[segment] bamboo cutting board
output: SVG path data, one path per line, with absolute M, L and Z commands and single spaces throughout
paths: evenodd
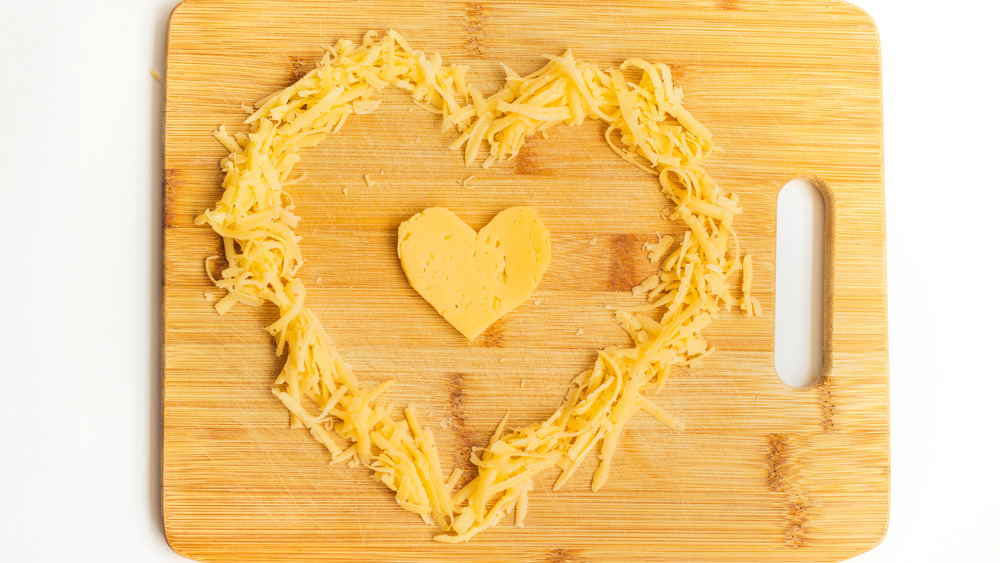
M 166 537 L 176 552 L 202 561 L 838 561 L 863 552 L 880 542 L 887 524 L 889 470 L 884 200 L 879 46 L 875 26 L 867 15 L 846 3 L 821 1 L 577 2 L 260 1 L 188 0 L 176 9 L 170 21 L 166 86 L 164 221 L 164 383 L 163 506 Z M 227 152 L 209 135 L 220 124 L 239 132 L 246 105 L 287 85 L 316 65 L 323 45 L 393 28 L 402 32 L 415 47 L 471 67 L 470 80 L 491 93 L 503 83 L 502 61 L 523 74 L 545 63 L 541 55 L 572 49 L 577 58 L 614 66 L 630 56 L 668 63 L 688 109 L 710 129 L 719 148 L 705 163 L 715 181 L 739 195 L 745 211 L 735 224 L 744 251 L 753 252 L 764 316 L 749 319 L 736 311 L 718 316 L 707 333 L 717 352 L 695 369 L 678 371 L 655 401 L 687 424 L 683 432 L 670 431 L 646 415 L 636 415 L 624 435 L 610 479 L 599 493 L 589 491 L 594 459 L 558 494 L 549 490 L 556 473 L 541 478 L 531 497 L 524 529 L 508 521 L 460 546 L 432 542 L 432 529 L 396 505 L 390 492 L 361 469 L 327 465 L 329 454 L 304 431 L 287 429 L 287 412 L 268 390 L 281 365 L 263 328 L 277 317 L 274 309 L 239 306 L 221 318 L 206 297 L 221 297 L 205 276 L 205 257 L 222 253 L 219 237 L 192 220 L 221 196 L 219 161 Z M 629 342 L 604 305 L 635 303 L 629 290 L 654 271 L 640 245 L 681 229 L 659 217 L 666 204 L 655 178 L 625 163 L 604 144 L 601 124 L 553 128 L 548 139 L 533 138 L 513 162 L 466 170 L 435 117 L 413 106 L 402 92 L 389 92 L 375 115 L 352 117 L 340 133 L 302 155 L 306 180 L 290 189 L 299 215 L 309 302 L 365 386 L 396 378 L 383 400 L 412 405 L 438 438 L 445 472 L 467 463 L 470 447 L 483 444 L 507 409 L 514 427 L 545 419 L 560 402 L 570 379 L 592 363 L 597 348 Z M 396 228 L 413 213 L 437 205 L 447 206 L 477 230 L 504 207 L 532 205 L 552 232 L 552 264 L 532 298 L 470 344 L 408 286 L 396 256 Z M 825 373 L 813 387 L 795 391 L 778 380 L 773 365 L 775 206 L 779 187 L 801 176 L 821 186 L 827 207 Z

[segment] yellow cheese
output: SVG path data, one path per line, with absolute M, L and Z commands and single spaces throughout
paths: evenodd
M 743 276 L 742 288 L 743 296 L 740 303 L 740 308 L 750 316 L 760 316 L 762 308 L 758 299 L 752 295 L 751 291 L 753 274 L 752 255 L 746 254 L 742 262 Z
M 449 322 L 471 341 L 501 317 L 526 301 L 540 281 L 550 262 L 550 233 L 531 207 L 511 207 L 497 214 L 489 224 L 477 233 L 451 211 L 438 206 L 418 213 L 399 226 L 398 253 L 405 274 L 412 287 L 422 296 Z
M 674 365 L 693 365 L 712 350 L 702 334 L 716 312 L 734 302 L 729 279 L 735 271 L 744 270 L 739 307 L 751 315 L 760 314 L 760 302 L 751 294 L 753 262 L 748 254 L 742 261 L 733 221 L 742 210 L 737 196 L 723 192 L 701 166 L 713 147 L 708 130 L 683 107 L 681 89 L 673 86 L 668 66 L 630 59 L 614 70 L 576 60 L 569 51 L 524 77 L 508 69 L 503 89 L 487 97 L 466 81 L 466 69 L 413 49 L 400 34 L 390 31 L 380 39 L 370 31 L 359 45 L 345 39 L 327 49 L 317 67 L 292 85 L 259 101 L 245 123 L 250 130 L 231 134 L 222 127 L 214 135 L 230 154 L 221 161 L 224 193 L 213 209 L 206 210 L 195 222 L 211 226 L 222 238 L 226 266 L 215 279 L 211 259 L 205 261 L 210 280 L 227 294 L 215 304 L 221 315 L 237 304 L 276 306 L 279 319 L 267 328 L 286 363 L 273 384 L 276 398 L 287 407 L 292 428 L 304 428 L 331 453 L 332 462 L 369 468 L 375 479 L 394 491 L 399 505 L 442 529 L 439 541 L 461 542 L 494 525 L 513 509 L 516 524 L 523 524 L 533 477 L 554 466 L 562 470 L 553 488 L 558 489 L 573 475 L 589 452 L 597 450 L 600 462 L 591 482 L 595 491 L 607 480 L 619 438 L 629 419 L 641 409 L 674 429 L 683 425 L 647 397 L 662 388 Z M 529 137 L 558 124 L 577 126 L 589 117 L 606 123 L 605 140 L 624 160 L 656 176 L 673 210 L 668 217 L 687 227 L 676 248 L 668 236 L 646 249 L 659 268 L 635 290 L 648 303 L 617 312 L 616 318 L 633 340 L 633 347 L 610 347 L 599 351 L 593 366 L 573 379 L 563 404 L 545 421 L 507 431 L 499 425 L 488 447 L 470 455 L 478 474 L 455 493 L 459 473 L 445 480 L 431 432 L 417 424 L 412 408 L 405 411 L 405 421 L 392 418 L 392 408 L 372 404 L 384 384 L 371 391 L 362 387 L 305 301 L 306 289 L 296 275 L 303 262 L 291 199 L 285 189 L 302 179 L 290 177 L 302 149 L 316 145 L 328 134 L 338 132 L 349 117 L 377 111 L 376 94 L 390 85 L 411 93 L 415 105 L 442 116 L 442 128 L 458 130 L 451 147 L 463 151 L 467 164 L 477 160 L 484 142 L 489 148 L 483 167 L 514 157 Z M 462 232 L 488 255 L 481 270 L 475 259 L 460 273 L 474 271 L 481 281 L 528 270 L 531 276 L 494 285 L 491 293 L 500 303 L 478 303 L 480 314 L 467 314 L 463 332 L 473 337 L 489 324 L 489 315 L 524 302 L 548 264 L 548 237 L 536 216 L 531 222 L 485 229 L 477 235 L 454 217 L 452 231 L 421 226 L 417 217 L 408 227 L 423 242 L 422 249 L 443 248 L 443 236 Z M 426 287 L 440 293 L 444 284 L 428 274 Z M 468 302 L 450 295 L 443 309 Z

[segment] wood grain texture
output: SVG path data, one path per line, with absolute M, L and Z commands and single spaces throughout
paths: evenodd
M 166 538 L 177 552 L 202 561 L 839 561 L 880 542 L 886 527 L 889 473 L 884 201 L 880 64 L 876 27 L 867 15 L 848 4 L 807 0 L 601 3 L 562 2 L 260 1 L 187 0 L 176 9 L 170 21 L 166 83 L 164 219 L 164 385 L 163 503 Z M 244 105 L 293 82 L 319 60 L 321 45 L 392 28 L 401 31 L 415 47 L 471 67 L 470 80 L 491 92 L 503 82 L 499 60 L 524 73 L 543 64 L 542 55 L 572 48 L 577 58 L 613 65 L 633 55 L 670 64 L 690 111 L 712 131 L 718 150 L 707 162 L 708 171 L 726 190 L 739 193 L 745 211 L 736 224 L 743 250 L 754 253 L 755 288 L 766 314 L 752 320 L 737 312 L 719 315 L 707 333 L 718 351 L 696 369 L 679 371 L 656 401 L 688 426 L 678 434 L 639 414 L 625 432 L 609 483 L 596 495 L 584 470 L 557 494 L 542 477 L 531 499 L 525 529 L 505 523 L 457 547 L 431 541 L 432 529 L 396 506 L 391 493 L 361 470 L 327 465 L 328 455 L 304 430 L 288 430 L 286 411 L 268 390 L 281 364 L 264 329 L 276 312 L 240 306 L 219 318 L 204 293 L 220 296 L 204 275 L 204 258 L 222 251 L 218 237 L 192 220 L 221 194 L 218 164 L 226 152 L 209 134 L 221 123 L 240 131 Z M 433 116 L 413 106 L 402 92 L 389 92 L 375 115 L 353 117 L 339 134 L 303 154 L 305 181 L 289 189 L 295 200 L 306 261 L 301 273 L 313 309 L 367 387 L 395 377 L 384 400 L 413 405 L 438 437 L 446 470 L 467 464 L 469 448 L 483 443 L 507 408 L 515 427 L 547 417 L 558 404 L 570 379 L 591 363 L 597 348 L 628 341 L 604 305 L 633 303 L 629 289 L 653 271 L 640 245 L 681 229 L 659 218 L 666 202 L 654 178 L 627 164 L 605 146 L 600 124 L 553 128 L 549 139 L 533 138 L 515 161 L 485 169 L 466 169 Z M 395 254 L 396 228 L 414 212 L 445 205 L 478 230 L 500 209 L 519 204 L 536 207 L 552 234 L 552 263 L 533 298 L 470 344 L 408 286 Z M 817 182 L 826 197 L 827 227 L 825 370 L 818 385 L 793 391 L 778 380 L 773 365 L 775 208 L 778 189 L 797 176 Z M 460 185 L 471 174 L 471 190 Z

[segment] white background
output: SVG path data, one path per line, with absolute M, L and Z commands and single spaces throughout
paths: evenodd
M 0 561 L 181 562 L 165 543 L 159 518 L 159 300 L 162 84 L 151 79 L 149 69 L 162 71 L 166 25 L 173 0 L 40 0 L 5 3 L 0 15 L 0 447 Z M 882 545 L 856 561 L 1000 561 L 995 537 L 1000 526 L 1000 424 L 998 350 L 997 227 L 1000 209 L 997 70 L 1000 9 L 990 2 L 858 0 L 879 25 L 883 55 L 890 324 L 892 497 L 889 531 Z

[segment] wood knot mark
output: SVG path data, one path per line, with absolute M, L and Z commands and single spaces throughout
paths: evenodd
M 290 68 L 290 82 L 294 83 L 298 81 L 308 74 L 311 70 L 311 66 L 302 57 L 296 56 L 290 56 L 288 57 Z
M 790 446 L 788 438 L 781 434 L 769 434 L 768 439 L 768 453 L 766 462 L 768 487 L 771 491 L 782 493 L 784 498 L 784 539 L 786 546 L 793 548 L 804 547 L 807 537 L 807 528 L 809 505 L 806 495 L 798 489 L 794 472 L 795 467 L 792 461 L 793 450 Z
M 772 434 L 768 435 L 769 449 L 767 460 L 768 478 L 769 490 L 778 492 L 785 490 L 787 486 L 786 473 L 788 460 L 787 453 L 788 448 L 786 438 L 780 434 Z
M 675 64 L 671 64 L 669 68 L 670 68 L 670 74 L 671 78 L 675 85 L 679 82 L 683 82 L 685 77 L 688 72 L 687 67 L 681 65 Z
M 475 444 L 474 437 L 470 435 L 464 413 L 464 394 L 466 374 L 459 372 L 455 372 L 449 375 L 449 397 L 450 413 L 446 422 L 447 426 L 454 430 L 459 447 L 453 449 L 455 458 L 452 465 L 458 467 L 466 462 L 462 456 L 466 456 Z
M 799 548 L 804 546 L 806 539 L 807 512 L 808 506 L 805 497 L 797 493 L 791 493 L 789 497 L 786 509 L 785 542 L 788 547 Z
M 518 175 L 551 176 L 555 175 L 553 168 L 546 163 L 550 160 L 539 154 L 538 150 L 539 144 L 542 140 L 536 137 L 528 137 L 513 160 L 514 168 L 514 173 Z
M 735 10 L 739 9 L 735 0 L 718 0 L 716 3 L 716 8 L 723 10 Z
M 456 372 L 450 375 L 449 382 L 449 402 L 451 409 L 451 421 L 457 426 L 462 427 L 466 424 L 463 409 L 465 374 L 461 372 Z
M 468 50 L 479 58 L 485 58 L 486 50 L 486 43 L 485 20 L 482 4 L 477 2 L 470 2 L 466 4 L 466 46 Z
M 574 554 L 572 550 L 561 548 L 552 551 L 548 553 L 545 559 L 546 563 L 576 563 L 585 561 L 584 559 Z
M 504 347 L 505 338 L 504 335 L 504 327 L 505 321 L 501 318 L 485 330 L 481 334 L 475 341 L 478 347 L 491 348 L 500 348 Z
M 835 403 L 829 376 L 823 376 L 817 386 L 821 411 L 821 424 L 824 432 L 832 432 L 834 429 Z
M 645 253 L 637 252 L 644 237 L 636 234 L 616 234 L 611 237 L 610 246 L 611 257 L 608 275 L 608 286 L 611 291 L 620 291 L 629 292 L 647 277 L 652 274 L 649 263 L 645 257 Z

